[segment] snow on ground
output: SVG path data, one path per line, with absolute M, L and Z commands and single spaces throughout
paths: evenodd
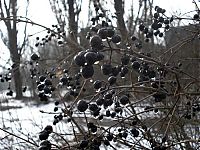
M 35 104 L 34 106 L 32 102 L 27 102 L 25 103 L 22 101 L 17 100 L 9 99 L 7 103 L 4 103 L 0 105 L 3 106 L 16 106 L 17 108 L 10 109 L 3 111 L 0 112 L 0 127 L 25 139 L 29 139 L 26 137 L 34 138 L 39 144 L 38 138 L 39 132 L 47 125 L 52 125 L 53 119 L 53 115 L 51 114 L 41 113 L 40 110 L 45 111 L 49 111 L 47 112 L 53 111 L 54 107 L 54 103 L 50 103 L 37 106 Z M 12 141 L 12 137 L 6 138 L 5 138 L 8 134 L 0 130 L 0 142 L 0 149 L 10 149 L 10 144 L 14 145 L 13 146 L 12 148 L 18 148 L 23 149 L 23 148 L 16 144 L 16 145 L 12 143 L 23 142 L 18 139 L 14 139 L 17 141 Z M 61 122 L 54 126 L 54 131 L 58 133 L 71 133 L 73 132 L 70 124 L 62 122 Z M 123 147 L 117 149 L 121 150 L 125 150 L 127 148 Z M 108 148 L 108 150 L 112 150 L 112 148 Z M 104 146 L 100 148 L 104 149 Z M 112 142 L 112 144 L 116 144 L 114 143 Z

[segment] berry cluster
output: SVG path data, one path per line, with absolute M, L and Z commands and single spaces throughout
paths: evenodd
M 187 108 L 186 111 L 186 112 L 184 116 L 186 119 L 190 120 L 197 115 L 198 112 L 200 112 L 200 105 L 198 101 L 191 103 L 190 101 L 186 103 Z
M 11 73 L 12 69 L 8 68 L 7 71 L 8 69 L 8 73 L 2 74 L 0 74 L 0 82 L 3 83 L 8 83 L 8 86 L 7 90 L 8 90 L 6 93 L 7 96 L 13 96 L 13 90 L 12 90 L 10 85 L 12 78 L 12 74 Z
M 84 134 L 79 137 L 78 144 L 74 146 L 79 149 L 100 149 L 101 144 L 112 147 L 113 143 L 118 142 L 130 147 L 134 145 L 138 146 L 137 149 L 143 149 L 145 146 L 137 144 L 138 140 L 146 140 L 150 145 L 153 150 L 166 150 L 170 142 L 161 131 L 155 133 L 150 131 L 161 122 L 163 129 L 164 123 L 162 118 L 150 128 L 147 126 L 153 122 L 144 115 L 149 113 L 149 117 L 155 122 L 158 120 L 154 115 L 165 118 L 164 120 L 169 120 L 168 125 L 171 125 L 171 115 L 175 118 L 176 113 L 187 119 L 192 119 L 199 111 L 199 104 L 195 103 L 188 103 L 186 106 L 179 103 L 173 99 L 179 96 L 178 92 L 182 91 L 178 77 L 182 72 L 181 68 L 182 64 L 180 62 L 177 67 L 172 64 L 167 64 L 152 57 L 150 53 L 136 52 L 135 47 L 142 51 L 142 42 L 134 35 L 127 40 L 127 45 L 118 33 L 117 28 L 112 26 L 104 14 L 100 13 L 98 4 L 95 4 L 96 16 L 91 19 L 92 26 L 86 36 L 89 42 L 89 48 L 80 51 L 73 55 L 70 65 L 63 66 L 59 65 L 60 74 L 56 76 L 56 71 L 49 72 L 44 75 L 40 75 L 37 82 L 38 95 L 41 101 L 47 101 L 52 95 L 54 90 L 58 91 L 63 88 L 67 88 L 67 94 L 71 95 L 72 101 L 64 107 L 60 106 L 60 99 L 68 99 L 64 96 L 55 102 L 53 126 L 62 121 L 65 116 L 68 122 L 77 127 L 80 131 L 75 131 Z M 175 17 L 167 17 L 165 14 L 166 10 L 160 7 L 156 6 L 152 25 L 147 25 L 142 22 L 139 26 L 139 30 L 144 36 L 147 43 L 152 37 L 163 37 L 165 32 L 170 29 L 170 25 L 173 21 Z M 76 120 L 76 113 L 83 115 L 85 119 L 83 132 Z M 41 134 L 39 138 L 43 140 L 47 140 L 49 133 L 45 129 Z M 32 54 L 31 60 L 37 63 L 41 58 L 36 54 Z M 136 95 L 141 92 L 142 98 L 137 98 Z M 105 129 L 107 119 L 109 122 L 109 127 Z M 195 15 L 194 19 L 198 21 L 199 16 Z M 51 35 L 58 36 L 61 32 L 55 35 L 50 31 Z M 168 133 L 169 126 L 163 133 Z M 74 136 L 77 137 L 75 132 L 74 130 Z M 58 42 L 59 45 L 64 43 Z M 82 92 L 89 91 L 84 94 Z M 150 112 L 154 112 L 152 116 Z
M 48 125 L 44 128 L 44 130 L 40 132 L 39 137 L 40 141 L 41 139 L 39 150 L 51 150 L 51 143 L 47 140 L 49 136 L 53 131 L 53 130 L 52 126 Z
M 48 42 L 52 41 L 52 39 L 57 39 L 57 44 L 60 46 L 64 44 L 63 39 L 62 41 L 62 37 L 66 36 L 65 35 L 65 32 L 60 30 L 62 29 L 57 25 L 52 25 L 52 28 L 54 29 L 47 29 L 47 34 L 44 38 L 40 39 L 40 37 L 36 37 L 36 41 L 37 41 L 35 45 L 36 47 L 41 46 L 45 46 L 45 44 L 50 43 Z
M 52 93 L 55 89 L 55 87 L 53 87 L 52 82 L 52 81 L 45 76 L 44 77 L 43 75 L 39 77 L 39 81 L 37 81 L 37 83 L 38 95 L 41 101 L 48 101 L 48 97 L 51 97 Z
M 97 64 L 99 66 L 100 72 L 106 79 L 101 78 L 97 79 L 92 82 L 92 86 L 97 95 L 90 100 L 82 98 L 77 101 L 77 109 L 79 113 L 83 113 L 90 112 L 90 118 L 92 116 L 100 121 L 104 121 L 106 119 L 112 119 L 110 120 L 118 119 L 123 117 L 123 113 L 127 113 L 129 110 L 125 107 L 130 107 L 132 97 L 128 92 L 118 89 L 113 88 L 118 84 L 119 76 L 121 79 L 125 78 L 129 78 L 128 73 L 135 72 L 138 74 L 138 79 L 139 83 L 143 84 L 144 82 L 151 83 L 153 88 L 158 89 L 153 95 L 153 96 L 157 102 L 162 100 L 166 98 L 166 93 L 159 89 L 163 86 L 161 85 L 159 79 L 156 79 L 157 75 L 162 76 L 162 71 L 156 73 L 157 69 L 156 71 L 150 64 L 146 63 L 142 57 L 138 58 L 128 53 L 123 53 L 120 59 L 120 63 L 116 64 L 112 63 L 112 58 L 111 56 L 109 62 L 106 62 L 105 54 L 103 51 L 108 47 L 105 45 L 109 45 L 109 50 L 113 51 L 112 44 L 116 45 L 122 41 L 120 35 L 116 34 L 114 29 L 110 26 L 106 25 L 102 23 L 102 27 L 98 29 L 91 28 L 94 34 L 88 34 L 88 40 L 90 40 L 90 49 L 78 52 L 73 58 L 73 61 L 78 68 L 78 72 L 73 76 L 69 76 L 69 70 L 63 68 L 62 75 L 59 79 L 58 85 L 62 87 L 67 87 L 70 95 L 77 99 L 81 88 L 83 92 L 84 87 L 81 87 L 81 83 L 85 80 L 90 79 L 95 79 L 94 74 L 97 70 L 96 69 Z M 90 140 L 86 140 L 86 136 L 82 139 L 79 145 L 79 149 L 92 148 L 99 149 L 102 143 L 106 146 L 109 146 L 111 141 L 117 141 L 118 139 L 122 139 L 128 142 L 128 134 L 135 138 L 139 137 L 140 132 L 146 132 L 147 129 L 146 126 L 139 127 L 138 119 L 136 115 L 135 119 L 131 119 L 131 127 L 126 126 L 124 127 L 116 128 L 117 132 L 112 134 L 98 130 L 102 127 L 94 122 L 87 122 L 88 134 L 98 135 L 100 131 L 102 137 L 94 138 Z M 38 86 L 37 87 L 41 101 L 47 101 L 49 96 L 51 98 L 52 93 L 55 89 L 52 83 L 52 77 L 49 75 L 42 75 L 37 82 Z M 65 114 L 64 109 L 61 109 L 62 112 L 54 116 L 54 120 L 53 125 L 55 125 L 63 119 L 63 117 L 67 117 L 70 123 L 73 113 L 69 116 Z M 38 61 L 40 56 L 33 54 L 34 57 L 30 57 L 34 61 Z M 59 101 L 56 101 L 55 104 L 54 112 L 57 112 L 58 110 Z M 69 109 L 74 109 L 72 104 Z M 132 37 L 133 42 L 137 38 Z M 146 57 L 151 57 L 148 53 Z M 146 55 L 141 53 L 141 56 Z M 46 136 L 48 137 L 45 131 Z
M 170 27 L 170 22 L 171 24 L 174 20 L 174 19 L 173 15 L 172 17 L 167 17 L 165 14 L 166 10 L 161 8 L 162 7 L 156 6 L 155 9 L 156 12 L 153 15 L 153 24 L 152 22 L 151 26 L 146 25 L 143 23 L 142 22 L 139 26 L 139 31 L 140 31 L 144 34 L 146 39 L 144 40 L 147 42 L 149 42 L 152 37 L 153 39 L 153 36 L 157 37 L 157 36 L 161 38 L 163 37 L 165 31 L 168 31 Z M 132 38 L 133 42 L 134 41 L 137 39 L 134 35 Z

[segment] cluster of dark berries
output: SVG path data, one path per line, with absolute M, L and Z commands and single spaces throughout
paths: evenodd
M 92 27 L 92 31 L 96 33 L 94 34 L 98 34 L 96 35 L 91 37 L 92 34 L 90 33 L 87 34 L 87 39 L 90 39 L 90 43 L 92 48 L 95 49 L 99 49 L 99 50 L 103 49 L 102 39 L 104 41 L 108 40 L 106 41 L 108 42 L 112 42 L 116 44 L 121 42 L 121 36 L 118 34 L 116 34 L 114 28 L 112 26 L 108 26 L 106 27 L 100 27 L 102 28 L 96 27 Z M 99 39 L 98 37 L 97 39 L 97 35 L 101 38 Z
M 78 111 L 81 112 L 85 112 L 89 107 L 89 111 L 90 110 L 92 115 L 95 117 L 99 116 L 101 108 L 96 104 L 94 103 L 88 104 L 88 102 L 84 100 L 80 100 L 79 102 L 78 100 L 77 107 Z
M 51 150 L 51 145 L 53 145 L 49 142 L 51 141 L 45 140 L 44 140 L 40 142 L 39 149 L 37 150 Z
M 67 122 L 71 122 L 71 118 L 69 116 L 68 119 L 67 116 L 65 113 L 60 112 L 58 113 L 55 115 L 54 114 L 54 118 L 53 125 L 55 125 L 64 119 L 64 118 L 67 118 L 67 121 Z M 59 109 L 58 104 L 59 106 L 59 101 L 57 101 L 59 100 L 55 101 L 54 105 L 55 103 L 54 112 L 57 112 Z M 71 112 L 71 116 L 73 114 L 72 110 Z
M 115 29 L 114 31 L 113 27 L 102 27 L 104 28 L 100 28 L 97 33 L 101 38 L 101 39 L 106 40 L 110 40 L 114 43 L 116 44 L 121 42 L 121 36 L 115 33 Z
M 31 79 L 35 78 L 36 77 L 38 73 L 38 69 L 34 66 L 33 67 L 33 63 L 31 61 L 30 63 L 32 67 L 30 70 L 30 75 Z
M 2 83 L 5 82 L 11 82 L 12 77 L 11 79 L 11 73 L 8 73 L 4 75 L 0 74 L 0 80 Z
M 11 73 L 7 73 L 4 75 L 0 74 L 0 82 L 4 83 L 5 82 L 9 82 L 7 83 L 11 82 Z M 13 96 L 13 92 L 10 87 L 10 86 L 7 88 L 8 90 L 6 94 L 8 96 Z M 10 70 L 9 68 L 8 70 Z
M 38 80 L 37 83 L 38 95 L 41 101 L 48 101 L 48 97 L 51 97 L 52 93 L 55 89 L 56 88 L 52 85 L 52 81 L 45 76 L 41 75 L 39 78 L 39 82 Z
M 55 106 L 54 111 L 54 112 L 58 111 L 58 105 L 60 104 L 58 100 L 57 99 L 54 103 Z
M 44 128 L 45 129 L 41 131 L 39 135 L 39 139 L 42 141 L 43 140 L 47 140 L 49 136 L 53 131 L 53 129 L 51 125 L 48 125 Z
M 38 73 L 38 69 L 37 68 L 39 59 L 40 61 L 40 56 L 38 54 L 34 53 L 33 53 L 30 58 L 30 62 L 29 63 L 31 67 L 30 70 L 30 74 L 32 79 L 36 77 Z
M 11 69 L 9 68 L 7 69 L 9 72 L 5 74 L 0 74 L 0 78 L 1 82 L 10 82 L 11 80 L 11 71 L 10 73 Z
M 150 129 L 147 133 L 147 127 L 141 119 L 141 122 L 134 107 L 139 105 L 130 102 L 133 97 L 132 93 L 135 85 L 139 85 L 139 88 L 148 88 L 147 94 L 151 94 L 150 98 L 154 98 L 154 102 L 164 102 L 168 95 L 166 88 L 168 81 L 164 82 L 167 72 L 164 65 L 154 63 L 154 61 L 150 61 L 151 54 L 147 52 L 147 54 L 140 52 L 134 55 L 133 56 L 127 44 L 125 49 L 111 48 L 122 46 L 117 44 L 121 42 L 121 36 L 118 34 L 113 26 L 109 25 L 109 22 L 102 13 L 99 13 L 99 7 L 97 2 L 95 5 L 96 17 L 91 18 L 92 24 L 91 31 L 87 33 L 86 37 L 89 41 L 90 47 L 77 53 L 73 58 L 73 62 L 78 69 L 72 76 L 71 70 L 63 69 L 60 74 L 56 77 L 58 83 L 57 88 L 66 88 L 70 96 L 77 100 L 76 107 L 79 113 L 85 115 L 86 123 L 84 125 L 88 128 L 88 132 L 84 138 L 78 143 L 78 149 L 98 149 L 102 143 L 106 146 L 109 146 L 111 141 L 122 140 L 124 142 L 128 142 L 128 136 L 136 138 L 145 133 L 150 134 Z M 154 36 L 163 37 L 165 31 L 166 31 L 170 28 L 170 24 L 174 18 L 165 16 L 166 10 L 156 6 L 152 25 L 147 25 L 142 22 L 139 26 L 140 32 L 145 35 L 145 41 L 148 42 Z M 54 75 L 48 73 L 40 76 L 37 82 L 38 95 L 42 101 L 47 101 L 55 89 L 52 78 Z M 74 107 L 70 107 L 71 116 L 66 115 L 59 105 L 59 101 L 56 100 L 54 110 L 54 118 L 53 125 L 55 125 L 65 117 L 69 117 L 67 121 L 71 121 Z M 49 135 L 52 131 L 52 126 L 47 126 L 40 134 L 39 138 L 45 142 L 39 146 L 47 149 L 51 147 L 51 143 L 47 141 Z M 56 35 L 53 31 L 48 31 L 48 36 L 42 39 L 43 45 L 49 41 L 52 37 L 57 37 L 59 46 L 63 44 L 61 38 L 63 34 L 58 26 L 53 26 L 57 31 Z M 190 120 L 198 112 L 200 111 L 200 107 L 196 104 L 191 104 L 184 117 Z M 109 126 L 110 129 L 116 129 L 119 131 L 111 133 L 107 130 L 103 130 L 101 126 L 101 122 L 107 119 L 110 119 L 110 121 L 117 122 L 116 126 Z M 87 97 L 83 97 L 81 91 L 82 92 L 87 88 L 83 82 L 90 78 L 95 79 L 86 84 L 93 84 L 92 93 L 87 94 Z M 155 150 L 163 150 L 167 148 L 162 145 L 166 140 L 162 140 L 163 143 L 160 143 L 150 140 L 151 148 Z M 152 111 L 157 112 L 161 109 L 158 107 L 145 104 L 145 108 L 141 106 L 145 110 L 139 114 L 151 112 Z M 131 38 L 131 42 L 135 44 L 136 48 L 141 49 L 142 47 L 142 43 L 134 34 Z M 137 75 L 136 80 L 139 82 L 129 88 L 131 76 L 134 72 Z M 31 57 L 32 62 L 37 62 L 40 58 L 35 52 Z M 112 54 L 118 54 L 119 51 L 120 59 L 118 62 L 112 58 Z M 97 69 L 100 69 L 101 73 L 94 77 Z M 108 61 L 105 51 L 109 51 L 110 56 Z M 36 46 L 40 45 L 39 38 L 37 38 Z M 199 16 L 195 15 L 193 19 L 198 20 Z M 93 117 L 95 122 L 90 121 L 89 117 Z M 145 135 L 144 139 L 149 140 Z M 122 84 L 120 83 L 120 79 L 122 79 Z M 126 78 L 130 76 L 130 80 Z M 91 114 L 88 116 L 88 112 Z M 180 68 L 181 64 L 178 65 Z M 62 112 L 57 112 L 61 110 Z
M 106 18 L 107 19 L 105 14 L 104 13 L 106 12 L 100 12 L 100 7 L 101 7 L 99 2 L 97 1 L 94 2 L 94 7 L 96 12 L 96 16 L 91 18 L 91 21 L 93 26 L 97 23 L 102 19 Z M 102 27 L 108 26 L 108 21 L 110 22 L 110 20 L 106 21 L 104 19 L 102 22 Z
M 105 92 L 102 93 L 103 103 L 104 108 L 106 109 L 113 104 L 114 101 L 113 101 L 115 93 L 115 91 L 113 90 L 107 90 L 109 91 Z
M 89 109 L 91 112 L 91 113 L 94 117 L 98 116 L 100 117 L 99 118 L 101 121 L 103 118 L 103 116 L 99 116 L 101 114 L 100 113 L 101 108 L 97 105 L 98 104 L 93 103 L 89 104 Z
M 5 82 L 10 83 L 12 78 L 11 75 L 11 73 L 10 72 L 8 73 L 4 74 L 6 75 L 0 74 L 0 82 L 4 83 Z M 13 91 L 12 91 L 10 86 L 7 88 L 8 90 L 6 93 L 7 96 L 13 96 Z M 10 68 L 8 70 L 10 71 Z
M 104 60 L 104 55 L 101 51 L 103 50 L 105 46 L 104 47 L 103 41 L 105 41 L 108 43 L 112 42 L 116 44 L 121 42 L 121 38 L 120 35 L 116 34 L 114 29 L 113 27 L 108 25 L 107 21 L 102 21 L 102 24 L 99 26 L 93 26 L 98 22 L 100 18 L 104 18 L 102 17 L 104 16 L 99 14 L 100 16 L 97 15 L 96 17 L 92 18 L 93 25 L 91 29 L 94 33 L 92 36 L 92 32 L 87 34 L 87 39 L 90 39 L 90 43 L 91 49 L 79 52 L 78 54 L 74 56 L 74 61 L 76 65 L 80 66 L 80 72 L 85 79 L 92 78 L 94 74 L 95 70 L 93 65 L 100 61 Z M 116 75 L 120 74 L 122 78 L 123 77 L 128 73 L 128 69 L 126 65 L 127 65 L 129 61 L 129 57 L 127 61 L 127 57 L 125 56 L 122 60 L 122 66 L 120 66 L 112 67 L 111 63 L 106 63 L 101 65 L 101 69 L 103 74 L 105 75 L 109 75 L 107 80 L 110 86 L 116 83 L 117 79 Z M 99 89 L 103 86 L 101 81 L 94 81 L 94 89 Z
M 139 130 L 136 128 L 135 127 L 125 128 L 119 127 L 121 128 L 117 128 L 117 132 L 116 133 L 118 134 L 115 135 L 117 139 L 118 138 L 122 139 L 122 137 L 125 141 L 128 135 L 129 135 L 133 137 L 133 138 L 137 138 L 140 134 Z M 115 138 L 113 138 L 113 134 L 109 134 L 109 139 L 107 140 L 112 141 L 113 140 L 114 142 Z
M 8 96 L 13 96 L 13 92 L 14 93 L 12 90 L 10 86 L 10 83 L 12 79 L 12 71 L 15 69 L 16 65 L 17 64 L 13 64 L 11 67 L 11 68 L 6 69 L 8 70 L 8 73 L 2 74 L 0 74 L 0 82 L 3 83 L 7 82 L 9 85 L 8 89 L 7 87 L 8 91 L 6 94 Z M 27 87 L 27 86 L 23 86 L 22 89 L 23 94 L 25 91 L 26 93 Z
M 140 60 L 137 60 L 134 58 L 133 57 L 131 65 L 133 70 L 136 70 L 134 71 L 138 72 L 138 82 L 144 83 L 142 82 L 147 81 L 148 81 L 154 78 L 156 78 L 157 74 L 155 70 L 147 63 Z
M 53 125 L 56 125 L 59 121 L 63 120 L 64 115 L 61 113 L 58 115 L 54 115 L 54 118 Z M 58 104 L 59 106 L 59 101 L 58 100 L 54 102 L 55 107 L 54 108 L 54 112 L 57 112 L 59 109 Z
M 115 118 L 116 114 L 120 113 L 121 114 L 123 110 L 123 106 L 129 103 L 129 98 L 126 94 L 122 94 L 120 97 L 115 91 L 111 90 L 112 91 L 108 91 L 99 96 L 100 97 L 96 100 L 96 104 L 99 106 L 103 106 L 104 109 L 106 109 L 105 114 L 106 118 L 107 117 Z M 110 108 L 113 104 L 113 108 L 114 107 L 112 111 L 111 112 Z
M 5 80 L 2 74 L 0 74 L 0 80 L 2 83 L 6 81 Z
M 59 115 L 55 115 L 54 118 L 53 125 L 56 125 L 59 121 L 63 120 L 64 115 L 61 113 Z M 54 109 L 55 112 L 55 108 L 57 108 L 56 106 Z
M 43 129 L 45 130 L 42 130 L 39 134 L 39 139 L 41 140 L 39 150 L 51 150 L 51 143 L 47 140 L 49 136 L 53 131 L 53 130 L 52 126 L 48 125 Z
M 92 77 L 94 73 L 94 69 L 93 64 L 98 61 L 101 61 L 104 57 L 104 55 L 100 52 L 95 51 L 97 50 L 85 50 L 87 51 L 82 51 L 78 53 L 78 54 L 74 56 L 74 61 L 76 65 L 81 66 L 80 71 L 82 75 L 85 79 L 91 78 Z M 99 44 L 95 44 L 96 47 Z M 97 37 L 99 38 L 98 35 Z
M 65 70 L 67 69 L 64 69 L 64 74 L 61 78 L 60 76 L 59 82 L 60 80 L 59 84 L 63 87 L 67 87 L 67 88 L 69 91 L 69 95 L 74 96 L 72 97 L 77 97 L 79 92 L 81 88 L 81 82 L 82 82 L 81 80 L 82 76 L 80 72 L 79 74 L 79 72 L 74 75 L 74 77 L 71 76 L 67 73 L 65 72 L 69 72 Z M 85 90 L 84 88 L 83 91 Z
M 13 91 L 9 88 L 8 89 L 9 91 L 5 94 L 8 96 L 13 96 Z
M 108 24 L 111 22 L 110 18 L 109 20 L 107 15 L 106 17 L 103 13 L 99 13 L 99 8 L 97 11 L 97 12 L 96 16 L 91 19 L 92 23 L 91 32 L 88 32 L 86 37 L 87 39 L 91 39 L 91 36 L 93 32 L 99 36 L 102 40 L 107 40 L 107 42 L 111 42 L 116 43 L 116 44 L 121 42 L 121 36 L 117 34 L 116 33 L 113 26 L 111 25 L 113 24 Z M 93 46 L 96 44 L 92 42 L 91 43 L 91 47 L 95 48 L 96 47 L 98 47 L 98 49 L 102 49 L 103 47 L 103 46 L 99 41 L 99 45 L 98 43 L 97 46 Z M 100 7 L 97 6 L 99 5 L 95 5 L 95 9 Z
M 61 39 L 65 36 L 65 32 L 60 30 L 62 29 L 58 26 L 60 25 L 52 25 L 52 29 L 47 29 L 47 34 L 44 38 L 40 39 L 40 37 L 36 37 L 36 41 L 37 41 L 35 45 L 36 47 L 41 46 L 43 46 L 49 42 L 53 39 L 57 39 L 57 44 L 60 46 L 64 44 L 63 40 Z
M 139 135 L 139 131 L 135 128 L 133 128 L 130 130 L 133 137 L 138 137 Z
M 85 139 L 81 140 L 79 145 L 78 149 L 87 149 L 100 150 L 100 146 L 101 146 L 103 140 L 102 137 L 97 137 L 95 138 L 90 141 Z
M 163 37 L 165 31 L 169 30 L 170 26 L 170 23 L 173 22 L 174 18 L 172 17 L 165 17 L 167 16 L 163 14 L 167 11 L 165 9 L 161 8 L 158 6 L 157 7 L 156 5 L 155 10 L 156 11 L 153 16 L 154 18 L 153 22 L 150 27 L 147 26 L 142 23 L 139 26 L 139 30 L 144 33 L 146 38 L 145 41 L 148 42 L 149 42 L 149 38 L 150 39 L 154 36 Z M 135 40 L 135 37 L 131 38 L 134 40 Z M 164 33 L 162 30 L 160 29 L 164 29 Z
M 155 99 L 155 102 L 160 102 L 165 99 L 166 99 L 167 95 L 167 92 L 164 85 L 166 83 L 162 82 L 162 78 L 164 78 L 165 77 L 167 72 L 166 73 L 165 69 L 160 67 L 156 68 L 151 67 L 149 64 L 140 60 L 138 60 L 134 57 L 132 57 L 131 60 L 131 65 L 134 71 L 138 72 L 138 82 L 142 84 L 146 82 L 147 83 L 151 82 L 150 83 L 152 88 L 155 88 L 156 91 L 157 92 L 152 95 Z M 159 75 L 159 79 L 158 77 Z
M 109 142 L 116 142 L 117 138 L 121 139 L 123 138 L 124 142 L 127 138 L 128 136 L 129 135 L 135 138 L 139 137 L 140 133 L 138 129 L 134 127 L 129 127 L 131 128 L 116 128 L 117 132 L 110 133 L 110 132 L 102 134 L 102 136 L 98 136 L 98 137 L 93 139 L 92 141 L 86 140 L 85 139 L 80 142 L 79 147 L 80 148 L 84 149 L 90 147 L 95 147 L 95 149 L 99 149 L 99 148 L 103 142 L 104 146 L 108 146 L 112 143 Z M 97 132 L 98 127 L 92 122 L 88 122 L 87 126 L 90 131 L 94 134 Z
M 163 27 L 166 31 L 167 30 L 171 27 L 169 25 L 172 21 L 173 23 L 174 18 L 172 17 L 165 17 L 164 12 L 165 14 L 166 10 L 161 8 L 157 6 L 155 8 L 156 13 L 155 11 L 154 16 L 154 21 L 151 27 L 152 27 L 153 30 L 156 30 L 156 32 L 154 32 L 155 37 L 156 36 L 159 35 L 159 37 L 162 37 L 163 35 L 160 31 L 159 33 L 159 29 Z
M 131 39 L 134 43 L 134 44 L 137 49 L 141 49 L 143 46 L 142 45 L 142 41 L 138 39 L 134 34 L 133 36 L 132 34 Z M 149 42 L 149 38 L 146 38 L 145 41 L 148 42 Z
M 80 112 L 84 112 L 87 110 L 89 110 L 90 111 L 92 116 L 99 119 L 99 120 L 103 120 L 105 115 L 107 117 L 115 118 L 116 114 L 121 113 L 122 113 L 123 109 L 122 108 L 123 106 L 128 104 L 129 102 L 129 96 L 125 94 L 123 94 L 120 96 L 116 95 L 118 94 L 113 90 L 104 89 L 105 91 L 106 92 L 102 92 L 99 96 L 94 102 L 90 103 L 87 101 L 83 99 L 78 101 L 77 106 L 77 110 Z M 102 108 L 103 109 L 105 109 L 105 113 L 101 113 Z M 110 107 L 113 105 L 112 111 L 111 112 Z M 101 92 L 103 89 L 98 91 Z
M 111 87 L 113 85 L 117 82 L 117 78 L 118 74 L 121 78 L 126 78 L 124 77 L 128 74 L 129 70 L 128 66 L 130 58 L 128 55 L 123 55 L 121 58 L 121 64 L 113 66 L 113 65 L 109 63 L 103 64 L 101 66 L 101 70 L 102 74 L 108 76 L 107 81 Z
M 186 109 L 187 109 L 185 114 L 184 115 L 185 118 L 189 120 L 196 116 L 197 113 L 200 112 L 200 104 L 197 102 L 195 102 L 191 103 L 190 101 L 186 103 Z
M 97 127 L 93 122 L 88 122 L 87 126 L 89 130 L 93 133 L 96 133 L 98 128 Z

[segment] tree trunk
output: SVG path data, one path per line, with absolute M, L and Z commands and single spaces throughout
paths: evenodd
M 78 26 L 77 24 L 75 11 L 74 6 L 75 3 L 74 0 L 68 0 L 68 4 L 69 10 L 68 9 L 69 19 L 69 24 L 68 22 L 69 26 L 69 30 L 70 34 L 69 34 L 71 39 L 76 42 L 77 42 L 77 34 Z
M 17 0 L 11 0 L 10 3 L 10 9 L 12 10 L 7 9 L 6 7 L 7 17 L 11 16 L 9 15 L 13 16 L 13 20 L 8 21 L 5 23 L 7 28 L 8 34 L 8 47 L 10 51 L 11 59 L 13 63 L 12 74 L 14 81 L 15 90 L 16 94 L 16 99 L 19 99 L 23 97 L 22 90 L 22 81 L 20 69 L 20 60 L 21 56 L 19 50 L 18 52 L 17 37 L 17 21 L 16 23 L 17 17 Z M 9 10 L 9 12 L 7 11 Z
M 20 68 L 20 54 L 18 53 L 17 38 L 17 33 L 16 28 L 11 28 L 13 29 L 9 29 L 8 32 L 9 42 L 8 44 L 11 56 L 11 59 L 13 63 L 14 64 L 12 69 L 13 69 L 12 73 L 14 81 L 15 90 L 16 94 L 16 98 L 19 99 L 23 97 L 22 90 L 22 82 Z
M 23 97 L 22 90 L 22 84 L 21 73 L 19 67 L 17 67 L 14 71 L 13 76 L 15 85 L 16 99 L 21 99 Z
M 117 19 L 117 24 L 118 28 L 120 31 L 120 32 L 122 39 L 123 44 L 127 39 L 128 33 L 125 25 L 124 16 L 123 18 L 124 12 L 124 5 L 122 0 L 114 0 L 114 5 L 116 13 Z

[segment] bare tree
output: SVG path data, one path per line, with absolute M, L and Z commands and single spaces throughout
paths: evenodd
M 13 61 L 13 76 L 15 85 L 16 97 L 17 98 L 21 98 L 23 97 L 22 92 L 22 82 L 20 70 L 21 51 L 18 46 L 18 42 L 17 33 L 18 33 L 17 26 L 17 0 L 10 0 L 7 2 L 4 0 L 4 2 L 0 1 L 0 8 L 1 18 L 5 18 L 3 19 L 7 29 L 8 39 L 8 48 L 10 52 L 12 63 Z
M 80 44 L 79 46 L 77 42 L 78 30 L 78 26 L 79 14 L 81 10 L 82 2 L 81 0 L 62 0 L 58 1 L 50 0 L 49 1 L 51 5 L 52 11 L 53 11 L 55 15 L 61 31 L 65 31 L 67 28 L 68 33 L 65 38 L 67 39 L 64 39 L 68 42 L 68 46 L 73 50 L 78 49 L 80 49 Z

